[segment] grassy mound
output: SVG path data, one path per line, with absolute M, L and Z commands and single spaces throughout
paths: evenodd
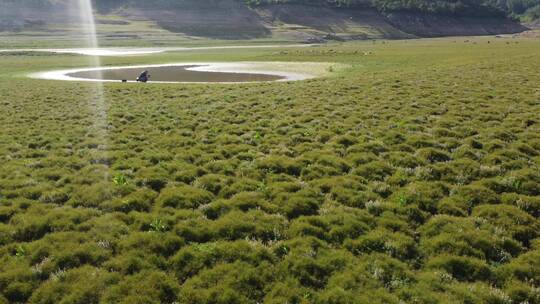
M 84 66 L 84 57 L 60 55 L 35 56 L 10 54 L 0 57 L 0 112 L 2 131 L 0 135 L 0 303 L 444 303 L 538 303 L 540 282 L 540 139 L 539 42 L 534 40 L 470 38 L 462 39 L 351 43 L 300 49 L 207 50 L 196 53 L 169 53 L 143 57 L 105 58 L 104 65 L 190 61 L 299 61 L 344 63 L 350 67 L 323 77 L 299 82 L 232 85 L 104 84 L 104 105 L 100 108 L 95 84 L 27 79 L 18 76 L 38 70 Z M 105 109 L 107 125 L 97 124 L 100 109 Z

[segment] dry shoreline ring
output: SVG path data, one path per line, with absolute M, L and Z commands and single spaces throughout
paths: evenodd
M 301 68 L 311 65 L 320 71 L 323 66 L 328 66 L 328 63 L 307 63 L 275 62 L 233 62 L 229 63 L 217 62 L 186 62 L 184 63 L 177 63 L 146 65 L 84 68 L 48 71 L 30 74 L 29 77 L 37 79 L 71 81 L 104 82 L 119 82 L 124 79 L 114 79 L 86 78 L 74 75 L 80 73 L 106 71 L 111 72 L 130 69 L 138 69 L 142 70 L 152 68 L 160 68 L 179 67 L 186 71 L 211 73 L 221 73 L 253 75 L 260 75 L 280 78 L 275 80 L 270 80 L 273 82 L 296 81 L 309 79 L 317 77 L 320 72 L 316 73 L 311 73 L 308 71 L 303 72 Z M 150 83 L 217 83 L 224 84 L 245 83 L 268 82 L 270 81 L 240 81 L 236 82 L 224 81 L 152 81 L 151 79 Z M 126 82 L 136 82 L 136 79 L 130 79 Z

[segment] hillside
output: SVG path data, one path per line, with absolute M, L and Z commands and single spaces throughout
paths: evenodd
M 100 25 L 101 40 L 119 40 L 127 38 L 144 41 L 155 39 L 157 34 L 168 37 L 156 42 L 160 44 L 165 40 L 208 38 L 215 39 L 254 39 L 287 41 L 318 42 L 330 40 L 350 40 L 380 38 L 392 39 L 399 38 L 501 34 L 522 32 L 525 27 L 509 18 L 510 12 L 495 6 L 454 5 L 449 7 L 445 1 L 431 1 L 429 6 L 422 5 L 402 4 L 401 1 L 339 1 L 330 3 L 319 1 L 292 1 L 246 2 L 234 0 L 204 1 L 187 0 L 183 1 L 153 1 L 149 3 L 141 1 L 116 0 L 112 1 L 97 1 L 95 5 Z M 0 4 L 0 30 L 6 32 L 21 32 L 30 31 L 58 33 L 70 28 L 78 14 L 67 1 L 26 0 L 21 2 L 7 1 Z

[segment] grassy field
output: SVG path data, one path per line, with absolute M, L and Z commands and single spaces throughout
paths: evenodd
M 85 66 L 86 57 L 35 53 L 0 53 L 0 303 L 502 303 L 540 303 L 540 50 L 540 39 L 450 38 L 427 40 L 360 42 L 299 49 L 214 50 L 102 59 L 105 65 L 206 61 L 281 61 L 332 62 L 349 66 L 320 78 L 298 82 L 232 85 L 104 84 L 102 106 L 95 84 L 27 79 L 24 75 L 36 71 Z

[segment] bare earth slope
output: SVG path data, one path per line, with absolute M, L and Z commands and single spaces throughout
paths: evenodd
M 508 19 L 488 17 L 479 18 L 477 17 L 460 17 L 436 16 L 408 13 L 394 13 L 387 16 L 387 21 L 397 28 L 405 32 L 413 34 L 420 37 L 459 36 L 486 35 L 516 33 L 528 30 L 525 26 Z
M 222 39 L 271 39 L 285 41 L 319 42 L 326 40 L 349 40 L 379 38 L 393 39 L 399 38 L 519 33 L 527 29 L 520 24 L 504 18 L 473 18 L 424 15 L 400 12 L 384 15 L 374 10 L 362 8 L 337 8 L 292 4 L 274 5 L 251 8 L 238 1 L 232 0 L 221 0 L 212 5 L 195 1 L 180 1 L 173 8 L 154 4 L 134 5 L 113 8 L 102 13 L 102 17 L 108 20 L 103 28 L 106 38 L 136 38 L 148 31 L 168 34 L 175 39 L 179 37 L 198 37 Z M 70 27 L 65 25 L 75 20 L 74 11 L 70 12 L 67 4 L 58 4 L 54 7 L 22 9 L 18 2 L 0 3 L 0 32 L 48 31 L 49 33 Z
M 129 7 L 117 12 L 125 17 L 154 21 L 161 27 L 168 30 L 193 36 L 229 39 L 284 37 L 294 40 L 319 39 L 349 40 L 373 38 L 386 38 L 390 39 L 401 38 L 442 36 L 502 34 L 522 32 L 527 29 L 520 24 L 504 18 L 476 18 L 433 16 L 405 13 L 398 13 L 385 16 L 374 10 L 362 8 L 337 8 L 292 4 L 272 5 L 255 8 L 250 8 L 234 0 L 219 1 L 212 7 L 202 4 L 180 2 L 184 4 L 174 10 L 155 7 Z

